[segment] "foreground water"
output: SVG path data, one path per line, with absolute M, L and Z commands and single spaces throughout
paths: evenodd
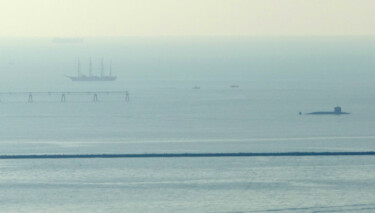
M 7 53 L 1 52 L 0 68 L 8 72 L 1 72 L 0 86 L 1 92 L 18 91 L 94 91 L 127 90 L 130 94 L 130 102 L 125 102 L 122 96 L 99 96 L 99 102 L 93 104 L 91 95 L 67 96 L 67 102 L 61 104 L 59 95 L 34 95 L 34 103 L 27 103 L 28 95 L 2 95 L 0 106 L 0 155 L 47 154 L 196 153 L 259 152 L 359 152 L 375 150 L 375 115 L 372 110 L 375 103 L 373 77 L 374 61 L 371 57 L 375 49 L 373 39 L 331 40 L 308 40 L 246 41 L 190 42 L 164 41 L 146 43 L 123 41 L 90 43 L 76 46 L 58 46 L 41 41 L 17 44 L 0 43 Z M 316 157 L 247 157 L 207 158 L 109 159 L 54 159 L 0 160 L 0 202 L 3 212 L 292 212 L 373 212 L 375 208 L 374 198 L 375 156 L 322 156 Z M 75 73 L 75 62 L 78 56 L 88 58 L 91 54 L 113 57 L 119 79 L 112 83 L 72 83 L 62 75 Z M 322 110 L 332 111 L 337 104 L 351 115 L 339 116 L 311 116 L 303 113 Z M 240 88 L 230 88 L 236 84 Z M 191 89 L 197 85 L 201 89 Z
M 1 168 L 0 201 L 2 208 L 2 212 L 373 212 L 375 208 L 374 198 L 375 184 L 375 159 L 371 157 L 258 157 L 250 158 L 148 159 L 112 159 L 62 160 L 4 160 L 0 162 Z

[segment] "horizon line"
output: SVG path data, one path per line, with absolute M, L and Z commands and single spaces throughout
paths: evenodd
M 375 151 L 357 152 L 352 152 L 268 152 L 264 153 L 250 152 L 228 153 L 155 153 L 133 154 L 35 154 L 13 155 L 0 155 L 0 160 L 13 159 L 62 159 L 85 158 L 197 158 L 228 157 L 301 157 L 312 156 L 310 157 L 319 156 L 375 156 Z
M 70 35 L 64 36 L 60 35 L 52 36 L 22 36 L 16 35 L 12 36 L 0 35 L 0 39 L 18 38 L 43 39 L 80 39 L 103 38 L 214 38 L 212 37 L 219 38 L 287 38 L 291 38 L 324 37 L 375 37 L 375 34 L 335 34 L 327 35 L 321 34 L 305 35 L 291 34 L 289 35 L 96 35 L 86 35 L 68 36 Z

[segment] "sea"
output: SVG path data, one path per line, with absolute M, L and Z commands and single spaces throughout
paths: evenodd
M 375 151 L 375 37 L 320 37 L 155 37 L 87 38 L 58 42 L 52 38 L 0 38 L 0 156 L 43 155 L 221 153 L 342 152 L 364 152 Z M 0 159 L 0 200 L 1 212 L 159 212 L 163 213 L 182 212 L 239 213 L 256 212 L 375 212 L 375 156 L 348 156 L 319 156 L 193 157 L 126 158 Z M 80 60 L 82 73 L 88 73 L 90 57 L 94 74 L 99 75 L 101 59 L 107 74 L 112 63 L 112 73 L 119 78 L 113 82 L 73 82 L 65 76 L 77 76 L 77 65 Z M 306 113 L 317 111 L 332 111 L 338 105 L 349 115 L 309 115 Z M 93 102 L 93 91 L 128 91 L 129 102 L 123 94 L 98 93 L 98 102 Z M 66 94 L 66 102 L 61 102 L 61 94 Z M 33 95 L 33 103 L 28 102 L 29 94 Z

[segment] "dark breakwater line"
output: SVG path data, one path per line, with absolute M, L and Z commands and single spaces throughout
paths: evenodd
M 159 153 L 139 154 L 51 154 L 39 155 L 35 154 L 27 155 L 0 155 L 0 159 L 58 159 L 81 158 L 176 158 L 213 157 L 291 157 L 314 156 L 375 156 L 375 151 L 371 151 L 367 152 L 291 152 L 269 153 L 247 153 L 249 152 L 241 153 L 165 153 L 157 154 Z

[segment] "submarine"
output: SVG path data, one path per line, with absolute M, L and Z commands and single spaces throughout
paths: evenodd
M 334 108 L 334 111 L 320 111 L 308 113 L 306 114 L 310 115 L 340 115 L 351 114 L 347 112 L 342 112 L 341 108 L 342 107 L 338 106 Z

